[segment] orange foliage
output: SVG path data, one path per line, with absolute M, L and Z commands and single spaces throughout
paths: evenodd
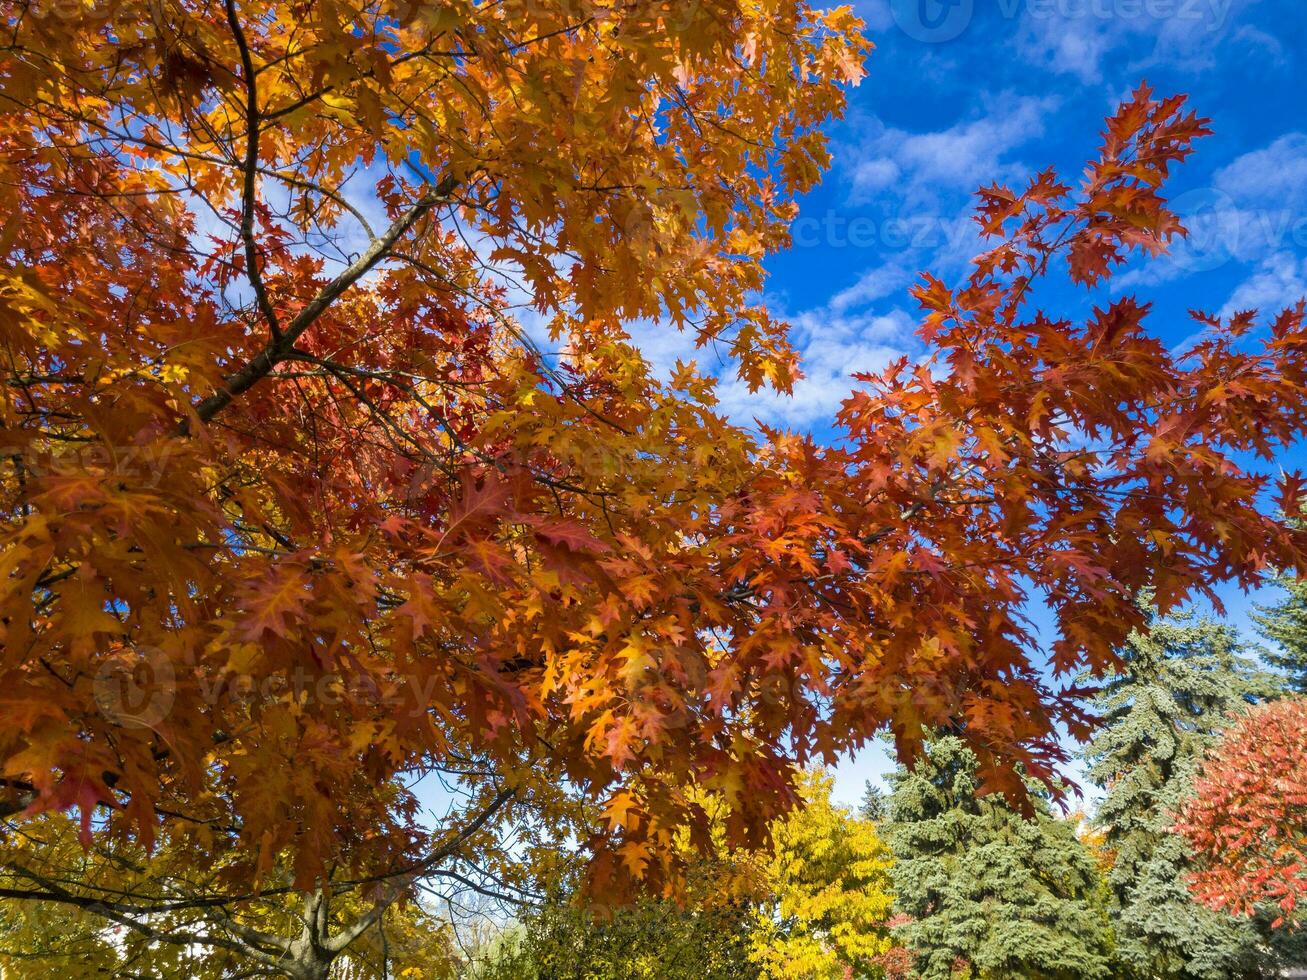
M 1192 890 L 1199 900 L 1216 909 L 1224 908 L 1237 915 L 1252 915 L 1259 905 L 1277 905 L 1279 913 L 1274 926 L 1302 922 L 1297 906 L 1307 895 L 1307 699 L 1289 698 L 1257 707 L 1238 720 L 1211 751 L 1182 808 L 1176 825 L 1195 852 L 1198 869 L 1191 877 Z
M 1023 190 L 984 189 L 979 220 L 996 242 L 960 290 L 929 277 L 917 292 L 934 357 L 863 379 L 837 417 L 846 439 L 834 449 L 786 432 L 751 433 L 716 412 L 712 381 L 687 364 L 658 382 L 625 333 L 636 317 L 727 347 L 748 384 L 788 388 L 796 368 L 783 328 L 755 303 L 765 254 L 785 245 L 795 200 L 829 161 L 818 127 L 838 111 L 869 47 L 849 11 L 817 12 L 798 1 L 471 4 L 126 0 L 114 5 L 8 7 L 0 74 L 0 195 L 9 214 L 0 263 L 4 468 L 0 480 L 0 796 L 9 812 L 63 807 L 100 808 L 103 833 L 149 837 L 158 826 L 190 826 L 203 848 L 237 847 L 256 871 L 291 853 L 302 885 L 336 859 L 383 872 L 417 859 L 425 843 L 406 779 L 435 764 L 491 770 L 482 800 L 565 784 L 607 800 L 609 821 L 590 841 L 595 882 L 611 893 L 676 874 L 678 827 L 709 840 L 703 793 L 721 800 L 731 842 L 759 842 L 769 819 L 793 805 L 799 767 L 861 744 L 887 724 L 910 755 L 926 727 L 953 726 L 978 754 L 991 787 L 1021 792 L 1012 765 L 1046 776 L 1061 755 L 1055 727 L 1084 731 L 1078 695 L 1044 679 L 1021 613 L 1033 587 L 1057 613 L 1056 670 L 1102 669 L 1140 616 L 1133 598 L 1149 586 L 1165 608 L 1225 577 L 1252 583 L 1268 564 L 1304 568 L 1304 533 L 1275 523 L 1265 480 L 1239 468 L 1235 453 L 1271 454 L 1307 426 L 1303 308 L 1283 313 L 1255 343 L 1253 314 L 1218 323 L 1182 358 L 1143 331 L 1148 306 L 1123 297 L 1080 324 L 1030 309 L 1038 280 L 1065 260 L 1076 282 L 1099 283 L 1132 250 L 1157 253 L 1181 230 L 1160 189 L 1204 124 L 1143 89 L 1117 113 L 1078 193 L 1045 172 Z M 516 271 L 532 307 L 527 317 L 485 262 Z M 1287 480 L 1278 505 L 1294 512 L 1299 484 Z

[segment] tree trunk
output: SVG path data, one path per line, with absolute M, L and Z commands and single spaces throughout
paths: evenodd
M 280 966 L 291 980 L 328 980 L 331 966 L 337 956 L 329 951 L 310 947 L 293 948 Z

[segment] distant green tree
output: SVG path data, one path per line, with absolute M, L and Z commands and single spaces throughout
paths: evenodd
M 1176 812 L 1203 755 L 1229 721 L 1230 714 L 1276 692 L 1275 680 L 1257 668 L 1231 627 L 1187 616 L 1154 620 L 1147 635 L 1133 634 L 1121 652 L 1122 668 L 1105 682 L 1094 704 L 1102 726 L 1085 751 L 1089 779 L 1105 791 L 1094 818 L 1114 859 L 1107 878 L 1114 900 L 1113 918 L 1122 970 L 1153 980 L 1222 980 L 1277 975 L 1277 957 L 1267 949 L 1255 923 L 1235 919 L 1197 905 L 1186 886 L 1191 861 L 1186 843 L 1171 830 Z
M 859 805 L 859 813 L 865 819 L 875 823 L 880 823 L 888 815 L 889 795 L 881 786 L 868 780 L 865 785 L 863 797 Z
M 1092 854 L 1077 837 L 1074 823 L 1054 817 L 1041 787 L 1032 787 L 1033 818 L 1025 818 L 998 795 L 976 796 L 979 785 L 975 756 L 952 736 L 934 739 L 928 746 L 928 756 L 913 770 L 900 769 L 893 775 L 889 814 L 881 829 L 896 859 L 892 872 L 897 907 L 909 920 L 895 930 L 895 938 L 914 952 L 918 973 L 927 980 L 963 977 L 1089 980 L 1113 976 L 1110 930 L 1106 915 L 1104 887 Z
M 1274 645 L 1263 651 L 1263 659 L 1284 675 L 1286 687 L 1297 694 L 1307 694 L 1307 579 L 1284 577 L 1278 582 L 1286 593 L 1277 604 L 1260 606 L 1252 617 L 1262 635 Z
M 759 976 L 759 968 L 750 961 L 751 910 L 743 904 L 726 904 L 710 908 L 682 908 L 670 900 L 644 899 L 614 912 L 608 919 L 596 919 L 590 910 L 562 897 L 525 916 L 517 926 L 508 930 L 467 973 L 468 980 L 750 980 Z

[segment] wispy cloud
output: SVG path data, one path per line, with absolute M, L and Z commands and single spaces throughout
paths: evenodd
M 1047 71 L 1071 75 L 1087 85 L 1104 81 L 1106 62 L 1126 48 L 1134 53 L 1128 70 L 1137 74 L 1160 66 L 1196 73 L 1214 64 L 1219 46 L 1241 35 L 1240 14 L 1256 0 L 1155 0 L 1145 3 L 1134 0 L 999 0 L 1001 8 L 1017 21 L 1017 49 L 1024 60 Z M 1241 37 L 1245 42 L 1253 38 L 1245 32 Z
M 1307 297 L 1307 260 L 1288 252 L 1281 252 L 1270 256 L 1262 262 L 1252 276 L 1237 287 L 1220 311 L 1222 318 L 1244 310 L 1258 310 L 1265 319 Z
M 1281 136 L 1264 148 L 1245 153 L 1217 172 L 1213 181 L 1215 187 L 1242 202 L 1263 204 L 1270 203 L 1302 209 L 1307 203 L 1307 133 L 1292 132 Z
M 986 100 L 979 114 L 941 130 L 920 132 L 884 127 L 852 155 L 850 181 L 853 198 L 862 200 L 889 191 L 908 208 L 938 202 L 942 194 L 957 190 L 969 191 L 983 182 L 1025 171 L 1010 159 L 1012 151 L 1043 136 L 1047 117 L 1057 109 L 1058 101 L 1054 96 L 1021 97 L 1005 93 Z

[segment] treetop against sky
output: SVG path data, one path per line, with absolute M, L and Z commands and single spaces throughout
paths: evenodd
M 1149 328 L 1174 348 L 1193 341 L 1198 331 L 1187 312 L 1193 308 L 1229 313 L 1246 307 L 1275 308 L 1307 294 L 1307 139 L 1300 93 L 1307 80 L 1303 54 L 1283 39 L 1305 20 L 1301 5 L 1289 0 L 1161 0 L 1154 2 L 1127 0 L 873 0 L 855 5 L 877 47 L 866 79 L 850 93 L 847 117 L 831 126 L 833 170 L 801 203 L 791 248 L 769 259 L 768 301 L 792 321 L 806 372 L 791 400 L 727 385 L 722 399 L 739 416 L 804 426 L 825 434 L 830 411 L 847 394 L 846 365 L 874 369 L 900 355 L 921 356 L 915 309 L 905 291 L 925 267 L 958 280 L 981 247 L 971 213 L 974 189 L 996 177 L 1023 178 L 1051 163 L 1073 177 L 1086 157 L 1085 137 L 1121 94 L 1145 77 L 1161 91 L 1185 91 L 1216 132 L 1173 176 L 1169 185 L 1190 237 L 1163 257 L 1134 264 L 1107 284 L 1103 296 L 1137 291 L 1156 304 Z M 891 761 L 872 751 L 841 766 L 836 795 L 852 804 L 867 778 L 882 774 Z M 1247 617 L 1256 601 L 1273 601 L 1274 590 L 1251 595 L 1230 585 L 1217 589 L 1232 622 L 1252 633 Z M 1064 309 L 1100 301 L 1101 296 L 1051 282 L 1043 289 Z M 1051 636 L 1052 621 L 1037 603 L 1030 610 L 1042 636 Z M 680 354 L 680 347 L 656 340 L 649 346 L 667 361 Z M 1297 447 L 1281 456 L 1284 467 L 1301 467 L 1304 453 Z
M 794 802 L 800 767 L 835 760 L 887 728 L 908 758 L 940 727 L 965 740 L 986 787 L 1021 794 L 1024 774 L 1051 776 L 1087 723 L 1077 675 L 1109 668 L 1149 589 L 1163 609 L 1307 560 L 1303 533 L 1276 520 L 1299 506 L 1301 482 L 1275 469 L 1306 428 L 1303 308 L 1267 292 L 1257 314 L 1229 295 L 1186 324 L 1150 294 L 1185 295 L 1172 271 L 1184 231 L 1169 185 L 1214 127 L 1202 104 L 1124 79 L 1081 122 L 1017 90 L 956 96 L 962 139 L 867 125 L 863 97 L 894 113 L 895 91 L 948 66 L 973 73 L 988 15 L 978 10 L 953 38 L 917 39 L 900 4 L 868 21 L 891 52 L 878 67 L 856 13 L 782 0 L 683 4 L 127 2 L 110 6 L 15 6 L 0 63 L 0 193 L 10 214 L 0 272 L 0 341 L 5 347 L 0 780 L 7 815 L 77 807 L 85 839 L 165 836 L 185 853 L 225 855 L 224 873 L 255 878 L 288 861 L 300 886 L 343 864 L 356 881 L 416 874 L 526 800 L 561 809 L 560 786 L 603 802 L 603 822 L 580 828 L 596 889 L 620 896 L 642 879 L 672 891 L 685 865 L 681 834 L 705 845 L 712 799 L 731 842 L 754 845 Z M 812 217 L 824 206 L 931 216 L 936 183 L 956 199 L 979 183 L 969 268 L 952 252 L 848 259 L 868 227 Z M 465 826 L 435 833 L 416 818 L 411 779 L 433 769 L 465 773 L 474 792 Z M 1066 134 L 1069 168 L 1018 167 L 1010 157 L 1048 112 Z M 841 397 L 816 396 L 822 343 L 842 343 Z M 104 692 L 145 671 L 145 711 L 117 711 Z M 281 682 L 307 673 L 332 696 L 300 697 Z M 1102 25 L 1084 36 L 1138 42 L 1138 31 Z M 897 358 L 863 355 L 897 329 Z M 919 256 L 932 274 L 890 281 Z M 794 417 L 766 408 L 793 391 Z M 666 363 L 677 337 L 698 352 Z

